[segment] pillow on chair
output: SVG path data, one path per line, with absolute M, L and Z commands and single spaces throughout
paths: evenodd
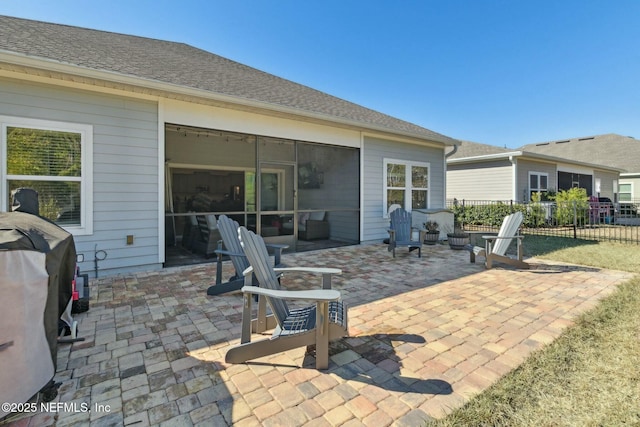
M 325 216 L 325 212 L 324 211 L 320 211 L 318 212 L 311 212 L 309 216 L 309 219 L 319 221 L 323 221 Z
M 309 218 L 309 213 L 307 212 L 303 213 L 301 213 L 298 218 L 299 220 L 299 224 L 298 229 L 304 231 L 306 228 L 306 222 Z
M 214 214 L 209 214 L 211 215 L 207 215 L 207 224 L 209 229 L 212 230 L 217 229 L 217 220 Z

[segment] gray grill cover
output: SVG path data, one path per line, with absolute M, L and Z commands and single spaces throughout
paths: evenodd
M 35 250 L 46 254 L 46 270 L 49 275 L 48 292 L 44 316 L 44 325 L 54 367 L 57 366 L 57 351 L 58 321 L 72 298 L 72 281 L 74 277 L 76 262 L 76 251 L 73 236 L 57 225 L 45 219 L 33 214 L 22 212 L 12 212 L 4 213 L 0 212 L 0 250 L 5 249 Z

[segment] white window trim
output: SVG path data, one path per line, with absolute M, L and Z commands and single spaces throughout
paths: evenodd
M 405 205 L 403 208 L 407 211 L 411 212 L 412 208 L 412 204 L 411 191 L 415 189 L 418 190 L 427 190 L 427 208 L 431 205 L 430 201 L 431 195 L 430 187 L 431 183 L 431 168 L 429 162 L 421 162 L 402 160 L 399 159 L 383 158 L 383 198 L 383 217 L 388 218 L 389 216 L 387 210 L 387 181 L 388 164 L 401 164 L 406 166 L 405 171 L 405 182 L 406 184 L 404 188 L 407 193 L 407 197 L 405 197 Z M 429 186 L 425 188 L 421 187 L 413 187 L 411 179 L 411 166 L 426 167 L 428 171 L 427 179 Z
M 623 202 L 629 202 L 625 200 L 624 201 L 620 199 L 620 194 L 629 194 L 630 201 L 634 202 L 634 196 L 633 198 L 634 192 L 634 183 L 632 182 L 626 182 L 622 183 L 618 183 L 617 188 L 618 201 Z M 629 187 L 629 191 L 620 191 L 620 187 L 622 186 L 626 186 L 628 185 Z
M 8 179 L 21 179 L 25 177 L 7 174 L 7 127 L 19 127 L 66 132 L 72 132 L 81 134 L 81 165 L 82 175 L 79 180 L 82 207 L 81 211 L 80 226 L 62 226 L 65 230 L 75 235 L 93 235 L 93 126 L 84 124 L 62 122 L 0 115 L 0 177 L 1 181 L 0 188 L 0 208 L 4 211 L 9 211 L 8 202 L 9 198 Z
M 534 191 L 540 192 L 543 191 L 548 191 L 549 189 L 549 174 L 545 172 L 541 172 L 529 171 L 528 174 L 528 184 L 527 182 L 528 190 L 528 196 L 531 197 L 531 193 Z M 534 175 L 538 176 L 538 188 L 540 184 L 540 176 L 545 176 L 547 179 L 547 188 L 543 190 L 539 188 L 535 189 L 535 190 L 531 188 L 531 176 Z

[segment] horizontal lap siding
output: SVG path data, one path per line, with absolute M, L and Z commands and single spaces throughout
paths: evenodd
M 383 204 L 383 193 L 384 189 L 383 176 L 384 158 L 412 161 L 416 161 L 430 163 L 430 208 L 439 208 L 444 207 L 444 150 L 433 147 L 426 147 L 415 144 L 403 143 L 365 136 L 363 148 L 363 180 L 362 184 L 363 192 L 363 242 L 381 240 L 388 236 L 389 219 L 384 217 L 386 213 Z
M 518 201 L 529 201 L 529 197 L 528 193 L 529 189 L 529 172 L 544 173 L 548 173 L 548 190 L 557 190 L 557 164 L 537 162 L 528 160 L 519 160 L 518 162 L 518 171 L 516 195 Z
M 93 261 L 96 249 L 106 251 L 108 257 L 99 263 L 99 269 L 115 271 L 154 268 L 159 266 L 159 224 L 158 211 L 160 192 L 158 184 L 158 156 L 157 103 L 39 84 L 0 79 L 0 114 L 11 116 L 93 125 L 93 206 L 94 222 L 92 236 L 74 236 L 77 252 L 84 255 L 85 261 L 80 266 L 83 271 L 90 271 L 94 269 Z M 134 245 L 126 245 L 126 235 L 134 235 Z
M 601 179 L 601 190 L 599 196 L 604 197 L 608 197 L 612 200 L 614 200 L 614 191 L 613 184 L 614 180 L 618 180 L 618 174 L 613 172 L 595 171 L 594 174 L 594 185 L 593 189 L 596 193 L 595 179 Z
M 513 169 L 511 163 L 507 160 L 498 160 L 489 162 L 447 165 L 447 187 L 446 191 L 448 199 L 469 200 L 510 200 L 513 196 Z

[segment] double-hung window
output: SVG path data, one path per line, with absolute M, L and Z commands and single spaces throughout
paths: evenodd
M 384 214 L 387 214 L 391 205 L 399 205 L 403 208 L 408 211 L 415 209 L 428 208 L 429 202 L 429 185 L 430 181 L 429 177 L 430 169 L 429 163 L 408 161 L 391 159 L 385 159 L 383 172 L 385 185 L 383 197 Z
M 531 200 L 532 195 L 537 192 L 543 193 L 548 191 L 548 173 L 533 172 L 529 172 L 529 200 Z
M 632 199 L 632 184 L 630 183 L 620 183 L 618 187 L 618 200 L 621 201 L 631 201 Z
M 0 158 L 2 183 L 2 208 L 6 211 L 10 210 L 10 199 L 12 191 L 19 188 L 32 188 L 38 192 L 39 214 L 63 227 L 74 234 L 92 234 L 92 181 L 91 177 L 92 147 L 92 126 L 79 124 L 0 116 L 1 134 Z

